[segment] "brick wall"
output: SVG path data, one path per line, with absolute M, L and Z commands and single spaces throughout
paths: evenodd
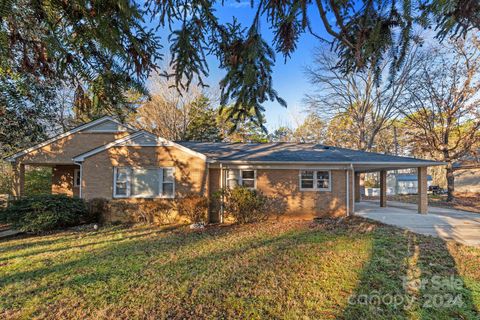
M 166 205 L 174 201 L 163 199 L 113 199 L 113 172 L 115 166 L 140 167 L 175 167 L 175 195 L 177 199 L 192 193 L 207 195 L 208 181 L 206 164 L 204 160 L 174 147 L 139 147 L 129 146 L 127 147 L 114 147 L 86 159 L 83 165 L 82 190 L 83 197 L 87 200 L 101 198 L 111 200 L 113 211 L 108 215 L 107 220 L 112 221 L 139 221 L 137 214 L 146 215 L 151 215 L 157 203 L 159 215 Z M 133 208 L 138 208 L 136 213 Z
M 73 163 L 72 158 L 80 154 L 125 136 L 128 132 L 112 133 L 94 133 L 78 132 L 53 142 L 43 147 L 33 151 L 32 151 L 16 160 L 26 164 L 64 164 Z
M 317 216 L 344 216 L 346 213 L 346 170 L 331 170 L 331 191 L 304 191 L 299 188 L 299 169 L 257 169 L 257 189 L 267 195 L 276 197 L 285 210 L 285 215 L 303 218 L 311 218 Z M 210 191 L 214 192 L 220 188 L 220 169 L 210 169 Z M 354 182 L 350 173 L 350 209 L 354 205 L 353 188 Z
M 70 196 L 79 196 L 79 187 L 74 187 L 74 170 L 79 168 L 79 166 L 73 165 L 58 165 L 53 168 L 52 173 L 52 194 L 64 194 Z
M 346 176 L 345 171 L 335 170 L 331 172 L 331 191 L 304 191 L 299 189 L 299 170 L 257 170 L 257 188 L 269 196 L 275 196 L 284 202 L 287 214 L 301 217 L 316 216 L 341 216 L 346 214 Z

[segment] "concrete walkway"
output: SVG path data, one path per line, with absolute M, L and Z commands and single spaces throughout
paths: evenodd
M 0 231 L 0 240 L 14 236 L 15 236 L 21 233 L 21 232 L 16 230 L 8 229 L 9 230 L 4 230 Z
M 421 234 L 436 236 L 446 240 L 454 240 L 464 244 L 480 247 L 480 214 L 451 209 L 446 209 L 435 207 L 429 207 L 428 215 L 417 214 L 417 205 L 391 201 L 387 202 L 387 208 L 380 208 L 378 201 L 364 201 L 355 204 L 355 214 L 361 216 L 406 229 Z

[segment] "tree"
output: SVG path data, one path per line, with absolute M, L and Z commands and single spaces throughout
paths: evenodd
M 24 100 L 12 99 L 6 100 L 6 106 L 10 109 L 32 103 L 39 93 L 31 84 L 38 86 L 52 86 L 56 89 L 65 85 L 76 88 L 77 102 L 83 106 L 99 107 L 106 113 L 113 113 L 125 105 L 124 93 L 130 89 L 146 93 L 142 83 L 156 67 L 156 61 L 161 57 L 159 40 L 154 34 L 154 30 L 148 30 L 143 23 L 144 10 L 130 0 L 112 1 L 86 1 L 80 0 L 64 1 L 8 0 L 0 3 L 0 95 L 10 90 L 16 95 L 21 96 Z M 45 95 L 51 94 L 46 91 Z
M 260 126 L 258 122 L 252 119 L 256 117 L 254 108 L 250 108 L 249 114 L 245 114 L 236 120 L 231 120 L 230 113 L 236 108 L 233 106 L 227 106 L 220 108 L 217 120 L 217 124 L 220 129 L 223 140 L 227 142 L 252 143 L 265 143 L 269 141 L 268 135 L 264 125 L 265 119 Z
M 286 126 L 279 126 L 278 128 L 274 130 L 270 135 L 269 133 L 269 141 L 276 142 L 290 142 L 294 139 L 293 138 L 294 131 L 290 128 Z
M 330 119 L 327 123 L 327 126 L 325 130 L 325 135 L 324 144 L 339 147 L 354 149 L 357 147 L 356 139 L 352 138 L 353 137 L 352 130 L 352 123 L 351 119 L 348 115 L 342 114 L 338 114 Z
M 169 36 L 172 72 L 176 87 L 184 91 L 196 78 L 202 86 L 204 77 L 208 75 L 207 55 L 215 56 L 226 75 L 220 82 L 222 105 L 233 104 L 229 117 L 240 122 L 253 108 L 257 124 L 262 125 L 263 103 L 270 100 L 286 105 L 273 88 L 272 75 L 276 51 L 288 58 L 295 49 L 302 33 L 309 32 L 324 42 L 328 42 L 339 57 L 337 67 L 344 73 L 381 66 L 386 56 L 393 57 L 389 68 L 393 74 L 402 66 L 414 38 L 413 29 L 419 26 L 426 28 L 434 27 L 439 38 L 462 36 L 480 25 L 480 3 L 475 0 L 442 0 L 364 1 L 348 0 L 342 1 L 310 0 L 276 1 L 272 0 L 250 1 L 255 14 L 247 28 L 236 20 L 225 22 L 219 20 L 217 8 L 227 5 L 225 1 L 205 0 L 174 0 L 170 1 L 148 0 L 142 5 L 132 0 L 112 1 L 73 0 L 69 1 L 7 0 L 0 3 L 0 95 L 9 84 L 14 84 L 17 94 L 29 99 L 28 86 L 24 89 L 22 84 L 33 79 L 38 82 L 60 80 L 77 89 L 77 102 L 86 107 L 97 106 L 107 113 L 116 113 L 127 104 L 123 94 L 130 90 L 147 93 L 143 85 L 150 72 L 158 68 L 157 61 L 162 59 L 160 39 L 143 21 L 148 19 L 171 32 Z M 260 27 L 260 21 L 265 21 L 274 33 L 273 45 L 264 40 Z M 310 20 L 320 21 L 329 38 L 320 37 Z
M 308 114 L 304 121 L 297 127 L 293 134 L 294 141 L 305 143 L 320 143 L 324 142 L 325 138 L 325 133 L 326 125 L 324 121 L 316 114 L 310 113 L 312 114 Z
M 131 122 L 140 129 L 144 129 L 164 138 L 175 141 L 185 140 L 188 128 L 192 118 L 192 106 L 203 97 L 203 93 L 199 87 L 191 85 L 189 89 L 179 91 L 173 87 L 173 81 L 157 75 L 152 78 L 151 91 L 151 95 L 150 99 L 144 102 L 131 117 Z
M 376 76 L 378 66 L 374 65 L 367 69 L 353 73 L 343 74 L 337 69 L 338 59 L 325 51 L 319 50 L 315 55 L 313 66 L 307 68 L 306 73 L 310 81 L 316 88 L 316 92 L 306 96 L 305 100 L 309 111 L 323 118 L 335 118 L 338 125 L 348 131 L 348 140 L 352 142 L 352 147 L 359 150 L 371 151 L 375 146 L 376 140 L 379 134 L 386 129 L 391 119 L 395 118 L 398 112 L 396 106 L 405 92 L 405 84 L 411 75 L 415 65 L 416 50 L 412 50 L 408 55 L 404 64 L 397 74 L 387 80 Z M 387 61 L 380 66 L 380 72 L 386 73 L 389 62 Z
M 21 149 L 44 140 L 53 130 L 57 111 L 54 102 L 54 98 L 55 92 L 49 86 L 45 87 L 33 81 L 29 81 L 24 85 L 31 85 L 28 89 L 32 103 L 27 102 L 23 95 L 19 95 L 13 84 L 8 84 L 5 91 L 0 96 L 0 158 L 15 152 Z M 15 107 L 7 101 L 14 101 Z
M 185 135 L 185 140 L 190 141 L 213 142 L 217 142 L 222 140 L 221 133 L 216 121 L 218 111 L 210 105 L 210 101 L 206 96 L 202 96 L 195 100 L 192 104 L 190 112 L 191 115 L 191 119 L 187 127 Z
M 452 202 L 454 189 L 453 162 L 470 152 L 472 147 L 480 142 L 480 101 L 478 93 L 480 89 L 480 44 L 477 38 L 473 38 L 469 41 L 459 40 L 446 45 L 429 48 L 418 63 L 419 71 L 410 81 L 408 87 L 408 99 L 403 103 L 402 112 L 411 129 L 409 133 L 411 143 L 419 153 L 427 154 L 432 158 L 447 163 L 446 175 L 448 194 L 447 200 Z
M 412 30 L 419 26 L 426 28 L 435 27 L 438 37 L 459 36 L 480 25 L 480 4 L 474 0 L 460 0 L 454 1 L 432 0 L 426 2 L 422 0 L 384 1 L 363 0 L 360 4 L 357 0 L 334 1 L 323 0 L 265 1 L 250 1 L 254 14 L 251 24 L 245 28 L 234 18 L 232 22 L 222 23 L 216 14 L 217 6 L 223 6 L 226 2 L 201 0 L 185 1 L 166 1 L 148 0 L 147 6 L 153 15 L 158 16 L 160 27 L 168 26 L 174 30 L 171 36 L 172 44 L 170 48 L 173 59 L 172 63 L 177 86 L 181 86 L 182 78 L 192 79 L 195 75 L 201 77 L 208 74 L 208 66 L 204 57 L 208 54 L 216 56 L 222 69 L 226 70 L 226 77 L 219 82 L 222 90 L 222 105 L 230 100 L 234 102 L 230 116 L 239 121 L 253 106 L 259 125 L 262 121 L 262 103 L 267 100 L 277 100 L 280 104 L 284 103 L 272 87 L 271 75 L 275 52 L 263 38 L 259 26 L 261 19 L 265 20 L 274 34 L 273 43 L 275 50 L 288 58 L 295 49 L 302 33 L 308 32 L 317 37 L 320 41 L 329 43 L 340 58 L 336 66 L 344 73 L 381 66 L 386 56 L 393 57 L 389 67 L 392 74 L 402 66 L 415 36 Z M 328 34 L 328 38 L 320 37 L 311 22 L 312 19 L 321 23 Z M 377 67 L 376 78 L 380 74 Z

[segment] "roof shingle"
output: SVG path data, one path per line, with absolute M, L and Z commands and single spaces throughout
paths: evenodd
M 265 162 L 314 162 L 335 163 L 339 162 L 348 163 L 375 163 L 379 162 L 392 163 L 417 163 L 421 162 L 430 163 L 434 163 L 434 161 L 369 152 L 348 149 L 328 146 L 319 144 L 297 143 L 234 143 L 212 142 L 178 142 L 179 144 L 198 152 L 204 154 L 210 159 L 220 161 L 242 161 Z

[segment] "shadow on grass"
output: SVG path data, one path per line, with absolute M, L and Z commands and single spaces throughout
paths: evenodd
M 0 246 L 0 255 L 4 254 L 10 251 L 20 251 L 24 249 L 34 249 L 38 248 L 38 250 L 28 250 L 28 252 L 12 256 L 0 257 L 0 261 L 37 255 L 39 254 L 57 252 L 77 248 L 81 248 L 105 243 L 121 241 L 140 237 L 152 234 L 160 234 L 182 229 L 184 225 L 174 225 L 164 227 L 160 229 L 154 226 L 147 226 L 138 228 L 130 228 L 126 226 L 111 227 L 100 231 L 76 232 L 69 231 L 68 233 L 63 232 L 51 235 L 28 235 L 14 240 L 30 242 L 8 246 Z M 109 239 L 104 241 L 96 242 L 92 241 L 81 245 L 70 245 L 69 242 L 78 239 L 84 240 L 91 238 L 105 237 L 114 234 L 119 234 L 120 231 L 122 236 L 115 239 Z M 58 248 L 50 248 L 50 246 L 62 243 L 68 244 Z M 52 237 L 56 237 L 53 239 L 47 239 Z M 34 241 L 29 241 L 31 238 Z M 141 233 L 142 230 L 146 232 Z
M 450 254 L 445 242 L 441 239 L 420 235 L 390 227 L 379 227 L 374 234 L 373 248 L 369 263 L 363 269 L 360 281 L 355 291 L 349 298 L 348 306 L 338 319 L 465 319 L 479 319 L 480 317 L 472 298 L 472 293 L 465 287 L 456 269 L 454 259 Z
M 60 299 L 58 292 L 67 288 L 78 293 L 76 298 L 81 297 L 89 310 L 95 309 L 96 305 L 88 300 L 87 288 L 95 287 L 95 300 L 110 304 L 113 317 L 147 316 L 146 311 L 151 312 L 160 318 L 164 317 L 221 316 L 219 317 L 282 315 L 287 306 L 285 294 L 292 295 L 288 286 L 301 290 L 302 268 L 310 273 L 310 277 L 321 270 L 332 256 L 335 245 L 339 243 L 350 248 L 356 244 L 356 238 L 343 234 L 333 234 L 308 230 L 296 230 L 275 234 L 264 232 L 250 234 L 243 238 L 235 238 L 230 235 L 233 227 L 216 229 L 202 233 L 182 232 L 159 238 L 150 236 L 117 243 L 80 255 L 74 260 L 41 268 L 36 270 L 15 273 L 3 278 L 1 288 L 11 290 L 3 296 L 3 309 L 21 306 L 33 296 L 45 301 L 39 304 L 39 309 L 51 308 L 47 304 L 57 304 Z M 278 291 L 267 286 L 282 283 Z M 316 250 L 303 250 L 303 246 L 314 246 L 308 248 Z M 283 278 L 275 278 L 278 271 Z M 300 299 L 310 299 L 300 294 Z M 38 283 L 33 287 L 28 286 L 33 283 Z M 262 293 L 254 290 L 267 290 Z M 6 286 L 15 284 L 14 288 Z M 297 306 L 297 314 L 301 309 Z

